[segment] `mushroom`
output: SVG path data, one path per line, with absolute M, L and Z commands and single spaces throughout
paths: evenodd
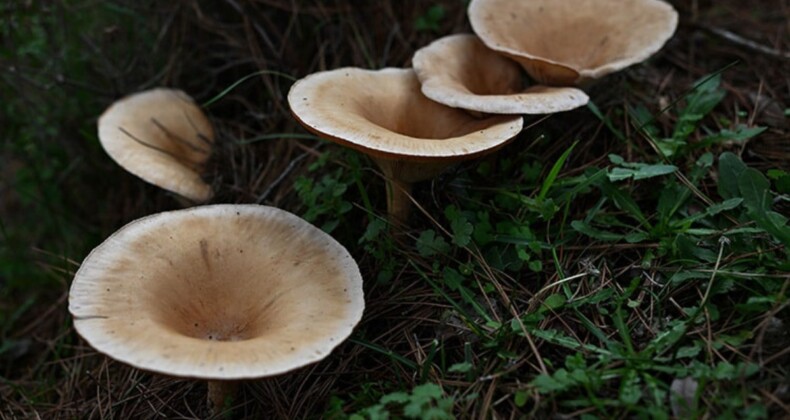
M 357 265 L 345 248 L 327 234 L 294 215 L 280 209 L 256 205 L 210 205 L 156 214 L 131 222 L 112 235 L 88 255 L 75 275 L 70 291 L 69 306 L 77 332 L 98 351 L 137 368 L 173 376 L 209 380 L 209 405 L 219 409 L 228 398 L 234 381 L 280 374 L 323 359 L 349 335 L 362 316 L 364 305 L 361 276 Z
M 488 113 L 505 114 L 546 114 L 570 110 L 584 105 L 590 100 L 582 90 L 571 87 L 553 87 L 534 85 L 526 89 L 523 88 L 521 67 L 514 61 L 488 48 L 474 34 L 457 34 L 438 39 L 415 53 L 412 61 L 414 69 L 422 85 L 422 93 L 430 99 L 452 107 Z
M 515 137 L 522 130 L 523 119 L 518 116 L 489 116 L 485 118 L 476 118 L 466 112 L 431 101 L 420 92 L 420 84 L 413 69 L 386 68 L 379 70 L 367 70 L 349 67 L 312 74 L 298 81 L 291 87 L 288 98 L 292 114 L 308 130 L 331 141 L 354 148 L 370 156 L 380 167 L 387 179 L 388 213 L 392 222 L 406 222 L 410 207 L 409 194 L 413 183 L 432 178 L 454 163 L 494 151 Z
M 212 189 L 200 176 L 209 157 L 214 139 L 214 131 L 208 118 L 188 95 L 179 90 L 157 88 L 125 97 L 111 105 L 100 118 L 98 124 L 99 139 L 106 152 L 123 168 L 147 182 L 177 194 L 193 202 L 205 202 L 212 197 Z
M 660 49 L 674 33 L 678 22 L 678 14 L 670 4 L 656 0 L 473 0 L 468 9 L 468 15 L 473 29 L 487 46 L 518 61 L 533 78 L 544 84 L 553 85 L 581 84 L 645 60 Z

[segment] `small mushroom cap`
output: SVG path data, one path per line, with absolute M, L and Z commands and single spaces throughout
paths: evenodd
M 347 337 L 361 318 L 364 306 L 361 276 L 357 265 L 346 249 L 327 234 L 294 215 L 276 208 L 254 205 L 212 205 L 150 215 L 126 225 L 91 252 L 75 275 L 70 291 L 69 306 L 77 332 L 99 352 L 138 368 L 174 376 L 208 379 L 233 379 L 256 378 L 282 373 L 322 359 Z
M 445 106 L 429 99 L 421 93 L 419 80 L 412 69 L 387 68 L 375 71 L 356 68 L 342 68 L 335 70 L 315 73 L 296 82 L 289 91 L 288 99 L 292 112 L 296 119 L 310 131 L 322 137 L 360 150 L 375 157 L 390 159 L 404 159 L 412 161 L 463 160 L 501 147 L 520 132 L 524 120 L 517 116 L 491 116 L 484 118 L 476 118 L 461 110 Z
M 488 47 L 505 54 L 519 62 L 533 78 L 544 84 L 557 85 L 577 84 L 598 78 L 644 60 L 659 50 L 674 33 L 678 22 L 678 14 L 670 4 L 658 0 L 473 0 L 467 11 L 473 29 Z
M 209 158 L 214 137 L 214 131 L 210 121 L 190 97 L 180 90 L 158 88 L 125 97 L 111 105 L 100 118 L 98 124 L 98 133 L 101 144 L 110 157 L 126 170 L 147 182 L 197 202 L 207 201 L 212 195 L 211 186 L 202 180 L 201 175 L 205 162 Z
M 422 85 L 421 90 L 428 98 L 449 106 L 487 113 L 504 114 L 546 114 L 570 110 L 585 105 L 590 99 L 582 90 L 572 87 L 551 87 L 538 85 L 523 89 L 521 67 L 514 61 L 488 48 L 474 34 L 457 34 L 438 39 L 415 53 L 412 60 L 415 71 Z

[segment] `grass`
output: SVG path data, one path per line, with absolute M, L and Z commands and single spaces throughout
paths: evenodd
M 675 1 L 683 22 L 673 40 L 652 60 L 591 86 L 589 108 L 528 120 L 519 139 L 494 155 L 460 165 L 414 190 L 417 207 L 404 236 L 388 235 L 382 177 L 365 157 L 305 134 L 291 118 L 284 98 L 291 81 L 314 71 L 345 66 L 404 66 L 415 49 L 442 35 L 468 30 L 461 1 L 375 2 L 352 8 L 348 2 L 249 1 L 210 5 L 189 2 L 167 5 L 115 1 L 96 6 L 86 2 L 3 6 L 2 58 L 21 71 L 2 73 L 3 145 L 0 160 L 0 417 L 204 417 L 203 385 L 141 372 L 98 355 L 75 335 L 67 311 L 68 286 L 79 261 L 102 239 L 133 218 L 177 207 L 174 198 L 124 173 L 105 157 L 95 137 L 95 118 L 116 96 L 160 84 L 183 88 L 208 107 L 221 135 L 210 177 L 218 191 L 215 202 L 263 203 L 293 211 L 336 237 L 358 259 L 365 281 L 367 312 L 353 336 L 324 361 L 279 377 L 244 383 L 234 418 L 391 418 L 514 417 L 779 418 L 790 415 L 788 327 L 790 169 L 787 165 L 787 62 L 711 38 L 696 25 L 719 25 L 762 43 L 790 47 L 771 37 L 787 28 L 771 7 L 757 7 L 744 15 L 737 1 L 696 8 Z

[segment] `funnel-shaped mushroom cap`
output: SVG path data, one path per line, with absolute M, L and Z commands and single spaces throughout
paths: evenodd
M 487 113 L 506 114 L 546 114 L 570 110 L 585 105 L 589 100 L 588 96 L 579 89 L 571 87 L 552 87 L 536 85 L 524 90 L 522 83 L 522 71 L 517 63 L 486 47 L 477 36 L 470 34 L 458 34 L 442 38 L 417 51 L 412 60 L 415 71 L 422 85 L 421 90 L 428 98 L 449 106 Z
M 98 124 L 98 135 L 104 149 L 120 166 L 147 182 L 197 202 L 207 201 L 212 195 L 211 187 L 200 178 L 203 167 L 210 154 L 214 136 L 212 125 L 205 115 L 189 96 L 178 90 L 159 88 L 128 96 L 114 103 L 100 118 Z
M 498 148 L 517 135 L 523 126 L 522 117 L 500 116 L 476 118 L 461 110 L 445 106 L 429 99 L 421 93 L 419 81 L 412 69 L 388 68 L 376 71 L 353 68 L 342 68 L 310 75 L 292 85 L 288 98 L 292 113 L 306 128 L 320 136 L 361 150 L 375 157 L 418 161 L 461 160 Z
M 140 219 L 123 227 L 90 253 L 76 274 L 71 287 L 69 305 L 76 330 L 97 350 L 113 358 L 139 368 L 175 376 L 211 379 L 236 379 L 261 377 L 285 372 L 322 359 L 349 334 L 361 318 L 364 307 L 361 275 L 355 262 L 345 248 L 327 234 L 290 213 L 271 207 L 252 205 L 213 205 L 157 214 Z
M 531 76 L 542 83 L 554 85 L 568 85 L 598 78 L 644 60 L 659 50 L 675 31 L 678 21 L 678 14 L 671 5 L 659 0 L 473 0 L 468 9 L 468 15 L 474 30 L 488 47 L 506 54 L 520 63 Z

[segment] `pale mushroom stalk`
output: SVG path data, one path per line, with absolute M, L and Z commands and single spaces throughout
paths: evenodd
M 387 205 L 388 215 L 390 219 L 390 223 L 393 227 L 399 224 L 405 224 L 410 213 L 412 205 L 411 201 L 412 184 L 391 178 L 386 181 Z
M 413 162 L 373 157 L 374 161 L 382 171 L 385 177 L 388 215 L 393 226 L 400 224 L 405 224 L 411 211 L 412 205 L 411 193 L 413 184 L 419 182 L 431 179 L 437 176 L 454 163 L 450 162 Z
M 239 381 L 208 381 L 207 386 L 207 401 L 209 409 L 214 413 L 220 413 L 227 405 L 235 400 L 239 389 Z
M 358 150 L 370 156 L 386 176 L 389 219 L 396 224 L 406 222 L 411 206 L 409 195 L 413 183 L 431 179 L 452 164 L 491 152 L 504 145 L 520 132 L 523 122 L 520 116 L 502 115 L 477 118 L 462 110 L 449 107 L 429 99 L 421 93 L 419 80 L 412 69 L 387 68 L 375 71 L 356 68 L 343 68 L 335 70 L 315 73 L 296 82 L 291 88 L 288 98 L 292 113 L 305 128 L 323 138 Z
M 283 373 L 323 359 L 348 336 L 361 318 L 364 305 L 361 274 L 355 262 L 346 249 L 324 232 L 292 214 L 275 208 L 255 205 L 210 205 L 151 215 L 130 223 L 112 235 L 88 255 L 75 275 L 69 294 L 69 310 L 73 316 L 75 329 L 97 351 L 134 367 L 172 376 L 200 379 L 208 382 L 207 403 L 216 414 L 235 398 L 240 380 L 266 377 Z

